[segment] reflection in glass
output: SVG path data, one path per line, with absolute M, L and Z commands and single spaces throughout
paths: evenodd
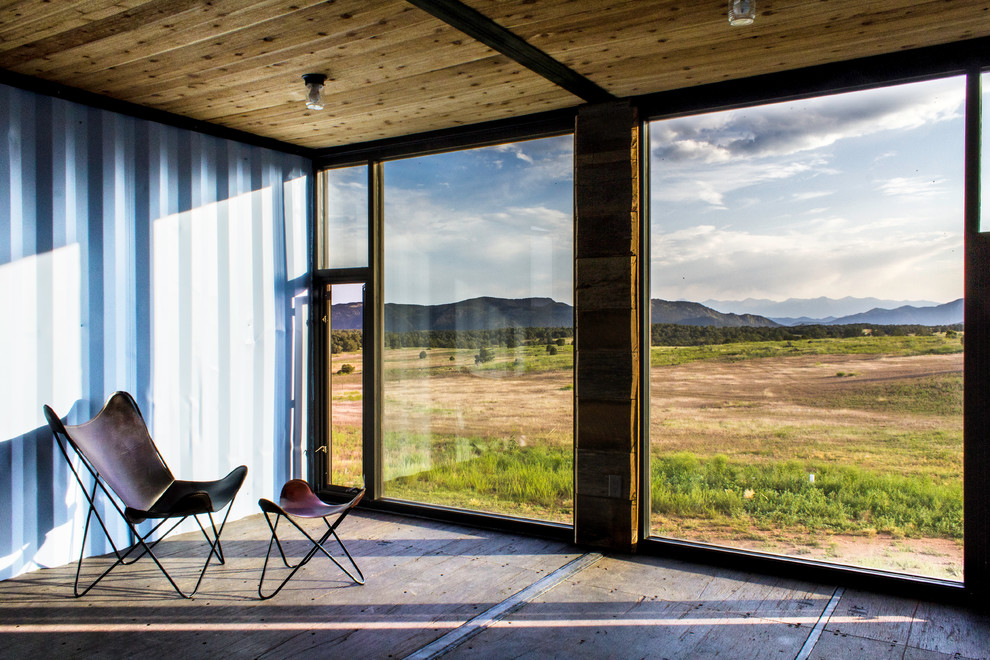
M 385 164 L 385 289 L 383 377 L 384 491 L 387 497 L 570 523 L 572 504 L 573 348 L 572 271 L 572 137 L 560 137 L 391 162 Z
M 363 165 L 322 171 L 317 178 L 320 216 L 318 220 L 318 269 L 368 267 L 368 167 Z
M 990 189 L 990 145 L 985 135 L 990 129 L 990 72 L 984 72 L 981 77 L 982 92 L 981 97 L 982 110 L 981 153 L 981 201 L 980 232 L 990 232 L 990 203 L 987 199 Z
M 363 386 L 364 374 L 363 351 L 363 321 L 365 288 L 363 284 L 337 284 L 328 286 L 331 295 L 330 334 L 330 415 L 331 436 L 329 484 L 361 488 L 364 484 L 362 456 L 363 442 Z
M 651 302 L 650 416 L 651 534 L 941 578 L 962 579 L 963 331 L 963 79 L 949 79 L 651 123 Z

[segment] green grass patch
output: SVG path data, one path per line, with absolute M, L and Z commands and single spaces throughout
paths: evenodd
M 331 482 L 336 485 L 352 487 L 363 487 L 362 440 L 362 430 L 360 426 L 333 425 L 331 435 L 331 445 L 330 460 Z
M 572 505 L 573 458 L 571 449 L 537 442 L 523 448 L 510 439 L 457 438 L 433 436 L 424 444 L 425 436 L 394 435 L 386 440 L 386 496 L 403 499 L 569 522 Z
M 411 361 L 408 357 L 414 349 L 385 350 L 383 376 L 389 380 L 435 377 L 463 373 L 494 372 L 529 373 L 542 373 L 573 370 L 574 356 L 574 345 L 554 346 L 557 352 L 552 355 L 547 352 L 545 344 L 531 344 L 513 348 L 497 347 L 490 348 L 495 357 L 489 362 L 474 362 L 474 356 L 480 352 L 476 349 L 436 349 L 429 351 L 427 359 Z
M 948 417 L 955 416 L 961 417 L 963 413 L 963 375 L 959 373 L 933 375 L 908 381 L 900 381 L 889 383 L 865 383 L 853 389 L 836 392 L 823 392 L 808 402 L 813 405 L 828 408 L 846 408 L 872 411 Z
M 756 341 L 696 346 L 656 346 L 651 348 L 651 366 L 674 366 L 702 360 L 714 360 L 731 362 L 762 358 L 805 356 L 812 355 L 879 355 L 904 356 L 959 353 L 964 350 L 959 336 L 932 335 L 928 336 L 872 336 L 780 341 Z
M 704 458 L 720 453 L 731 460 L 763 465 L 778 461 L 781 457 L 815 464 L 852 465 L 876 472 L 891 472 L 943 482 L 958 479 L 963 467 L 963 432 L 961 418 L 951 425 L 941 424 L 938 428 L 916 429 L 903 429 L 881 424 L 843 425 L 824 422 L 817 424 L 784 424 L 771 420 L 744 419 L 732 421 L 720 419 L 706 420 L 675 418 L 661 421 L 654 420 L 654 437 L 663 439 L 655 444 L 654 455 L 661 451 L 672 453 L 686 450 Z
M 663 516 L 724 522 L 729 525 L 763 526 L 784 531 L 844 533 L 885 533 L 914 537 L 962 538 L 962 479 L 940 483 L 926 477 L 874 472 L 854 466 L 791 461 L 756 464 L 737 462 L 720 455 L 704 458 L 688 452 L 653 457 L 651 471 L 652 513 Z

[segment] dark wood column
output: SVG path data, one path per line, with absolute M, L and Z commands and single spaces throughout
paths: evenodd
M 575 443 L 575 541 L 579 544 L 626 552 L 635 550 L 638 539 L 639 402 L 640 392 L 639 289 L 640 204 L 639 123 L 637 110 L 627 102 L 586 106 L 578 112 L 575 130 L 575 324 L 576 328 Z

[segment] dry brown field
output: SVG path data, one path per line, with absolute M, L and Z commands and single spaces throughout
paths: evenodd
M 937 375 L 962 373 L 963 358 L 961 354 L 900 357 L 865 355 L 835 355 L 756 359 L 733 363 L 706 361 L 651 369 L 650 438 L 653 453 L 689 451 L 704 457 L 719 454 L 750 463 L 796 460 L 852 465 L 880 472 L 957 477 L 962 475 L 962 415 L 949 417 L 876 409 L 836 407 L 833 402 L 877 385 L 907 383 Z M 962 543 L 950 539 L 908 538 L 883 533 L 810 535 L 784 531 L 711 525 L 702 520 L 671 520 L 653 516 L 652 530 L 656 534 L 768 552 L 952 579 L 961 579 Z M 931 438 L 928 442 L 911 440 L 898 444 L 897 438 Z
M 701 457 L 719 454 L 748 463 L 794 460 L 856 465 L 865 469 L 951 478 L 961 474 L 961 416 L 941 416 L 836 405 L 847 396 L 881 384 L 907 383 L 939 374 L 961 374 L 963 354 L 898 357 L 870 355 L 829 355 L 748 359 L 737 362 L 705 361 L 651 368 L 650 435 L 652 455 L 689 451 Z M 474 370 L 471 350 L 433 349 L 421 360 L 417 348 L 385 351 L 385 421 L 387 429 L 401 433 L 496 438 L 524 447 L 537 442 L 565 448 L 572 444 L 573 370 L 527 373 L 516 370 Z M 808 558 L 956 579 L 961 578 L 962 544 L 954 540 L 904 538 L 881 533 L 853 535 L 800 533 L 714 524 L 704 520 L 671 520 L 653 516 L 652 532 L 656 534 Z M 360 417 L 361 362 L 359 353 L 334 356 L 334 371 L 344 362 L 356 365 L 356 373 L 334 377 L 334 425 L 345 425 Z M 899 445 L 897 438 L 914 438 Z

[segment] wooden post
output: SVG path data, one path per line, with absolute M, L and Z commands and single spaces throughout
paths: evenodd
M 578 113 L 575 130 L 575 369 L 575 540 L 578 544 L 625 552 L 634 551 L 638 540 L 640 349 L 639 331 L 640 169 L 638 112 L 628 101 L 585 106 Z

